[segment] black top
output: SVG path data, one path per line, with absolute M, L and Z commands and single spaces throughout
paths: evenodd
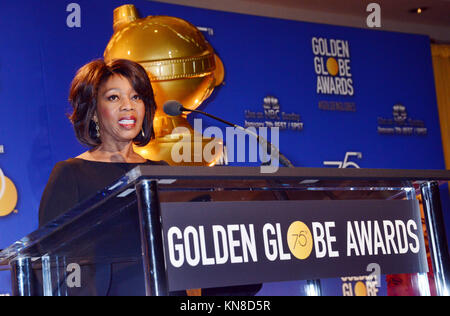
M 114 163 L 90 161 L 77 158 L 67 160 L 59 162 L 55 165 L 41 199 L 39 210 L 39 226 L 41 227 L 69 210 L 81 202 L 91 197 L 119 179 L 127 172 L 140 165 L 168 165 L 164 162 L 147 161 L 146 163 Z

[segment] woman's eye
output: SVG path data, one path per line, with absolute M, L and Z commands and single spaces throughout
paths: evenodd
M 107 98 L 109 101 L 113 101 L 118 100 L 118 96 L 116 95 L 112 95 Z
M 135 100 L 141 100 L 141 97 L 138 95 L 134 95 L 133 98 Z

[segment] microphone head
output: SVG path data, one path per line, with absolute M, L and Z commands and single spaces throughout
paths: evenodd
M 163 106 L 163 110 L 167 115 L 172 116 L 176 116 L 181 115 L 184 109 L 182 104 L 175 100 L 170 100 L 166 102 L 165 102 Z

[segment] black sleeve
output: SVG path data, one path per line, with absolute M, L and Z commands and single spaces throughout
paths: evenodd
M 78 188 L 75 176 L 70 164 L 63 162 L 59 162 L 54 167 L 42 196 L 39 209 L 39 227 L 41 227 L 64 213 L 77 204 L 78 200 Z

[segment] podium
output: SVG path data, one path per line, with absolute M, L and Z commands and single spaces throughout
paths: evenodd
M 0 266 L 10 266 L 13 295 L 21 296 L 112 295 L 143 295 L 160 296 L 185 293 L 183 289 L 202 288 L 205 296 L 214 287 L 218 293 L 250 295 L 254 292 L 238 292 L 247 287 L 256 288 L 262 283 L 304 280 L 315 295 L 321 295 L 320 279 L 353 275 L 370 275 L 375 280 L 383 275 L 408 273 L 412 275 L 419 295 L 429 295 L 426 240 L 430 251 L 437 295 L 448 295 L 450 288 L 450 262 L 439 191 L 450 179 L 450 171 L 424 170 L 344 169 L 318 168 L 281 168 L 274 174 L 262 174 L 259 168 L 223 167 L 186 167 L 142 166 L 134 169 L 100 192 L 38 230 L 19 240 L 0 253 Z M 424 237 L 418 196 L 422 198 L 427 233 Z

